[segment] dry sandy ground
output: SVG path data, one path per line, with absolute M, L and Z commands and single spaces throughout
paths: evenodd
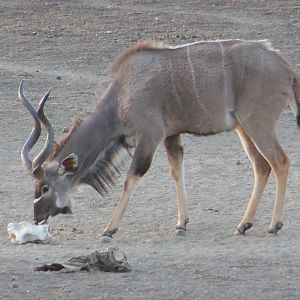
M 300 134 L 292 114 L 287 110 L 278 126 L 282 144 L 292 160 L 289 179 L 283 229 L 276 237 L 265 234 L 270 221 L 275 192 L 274 177 L 271 178 L 259 209 L 254 228 L 244 237 L 234 237 L 233 233 L 247 204 L 252 188 L 253 180 L 251 168 L 236 135 L 231 133 L 204 138 L 185 136 L 187 189 L 191 216 L 188 234 L 185 238 L 171 238 L 176 222 L 176 209 L 174 185 L 169 175 L 165 152 L 160 148 L 151 169 L 135 192 L 113 243 L 126 253 L 133 270 L 127 274 L 97 273 L 56 274 L 33 272 L 34 268 L 41 263 L 66 260 L 72 256 L 86 254 L 97 248 L 101 232 L 108 221 L 121 193 L 122 181 L 106 199 L 102 199 L 89 187 L 76 194 L 74 199 L 75 215 L 57 217 L 53 230 L 54 241 L 48 245 L 29 244 L 18 246 L 10 244 L 5 228 L 10 221 L 32 220 L 32 201 L 33 187 L 31 177 L 22 170 L 19 155 L 21 147 L 30 131 L 32 122 L 17 100 L 17 87 L 21 79 L 27 79 L 25 93 L 36 102 L 49 87 L 53 86 L 52 96 L 47 106 L 47 113 L 54 125 L 56 135 L 60 136 L 65 128 L 69 126 L 71 116 L 78 113 L 83 115 L 94 107 L 95 91 L 102 92 L 109 78 L 107 66 L 118 53 L 132 43 L 142 39 L 155 39 L 170 43 L 184 43 L 204 39 L 244 38 L 249 39 L 270 39 L 298 70 L 300 59 L 299 23 L 300 15 L 300 1 L 232 1 L 180 1 L 135 0 L 129 1 L 73 1 L 1 0 L 0 5 L 0 117 L 0 160 L 1 164 L 0 173 L 0 297 L 4 299 L 300 299 L 300 185 Z

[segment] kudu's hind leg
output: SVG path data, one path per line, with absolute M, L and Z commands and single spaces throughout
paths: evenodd
M 133 159 L 128 172 L 125 183 L 124 188 L 123 194 L 113 213 L 112 217 L 109 223 L 103 232 L 100 242 L 101 243 L 109 242 L 111 239 L 113 234 L 117 232 L 120 223 L 125 211 L 131 195 L 137 183 L 142 176 L 146 173 L 150 166 L 152 161 L 153 156 L 159 142 L 155 143 L 147 142 L 138 142 L 133 156 Z
M 255 144 L 260 153 L 261 153 L 271 166 L 271 167 L 275 174 L 276 180 L 276 195 L 274 207 L 273 212 L 272 220 L 267 233 L 277 233 L 281 229 L 283 225 L 281 220 L 283 212 L 284 200 L 287 182 L 289 166 L 290 162 L 288 157 L 283 150 L 280 145 L 277 138 L 274 128 L 269 129 L 262 125 L 257 130 L 257 125 L 253 126 L 246 124 L 242 124 L 242 126 Z M 265 126 L 267 124 L 264 122 Z
M 175 182 L 176 188 L 176 193 L 178 209 L 178 216 L 176 230 L 173 236 L 180 236 L 185 235 L 186 229 L 186 225 L 189 220 L 189 212 L 188 212 L 186 196 L 184 178 L 183 153 L 183 147 L 182 140 L 180 135 L 174 135 L 169 137 L 164 140 L 164 144 L 167 152 L 169 164 L 170 166 L 171 174 Z
M 255 178 L 253 191 L 247 207 L 243 217 L 241 221 L 236 230 L 235 235 L 244 235 L 245 231 L 251 228 L 255 217 L 256 211 L 258 206 L 267 182 L 271 169 L 270 165 L 259 152 L 254 144 L 242 128 L 239 125 L 236 130 L 241 140 L 244 149 L 250 160 L 252 165 Z

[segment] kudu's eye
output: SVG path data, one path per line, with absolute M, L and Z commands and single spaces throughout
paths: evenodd
M 44 185 L 42 188 L 42 190 L 43 194 L 47 193 L 49 190 L 49 186 L 48 185 Z

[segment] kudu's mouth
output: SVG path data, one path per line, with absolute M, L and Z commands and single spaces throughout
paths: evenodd
M 43 225 L 48 224 L 48 220 L 49 216 L 48 214 L 46 217 L 40 220 L 41 219 L 34 219 L 34 224 L 37 225 Z
M 49 216 L 47 216 L 47 218 L 41 221 L 35 221 L 35 225 L 43 225 L 48 224 L 48 220 Z
M 47 215 L 44 219 L 40 220 L 34 220 L 34 223 L 37 225 L 41 225 L 48 224 L 48 222 L 49 216 L 53 217 L 59 214 L 72 214 L 72 210 L 67 206 L 66 207 L 58 208 L 58 207 L 54 209 L 51 213 Z

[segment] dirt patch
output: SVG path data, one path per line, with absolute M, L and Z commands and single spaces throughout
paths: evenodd
M 161 299 L 300 299 L 300 217 L 299 184 L 300 176 L 299 133 L 293 116 L 288 110 L 283 116 L 278 128 L 281 140 L 292 161 L 285 208 L 284 227 L 277 237 L 265 235 L 271 216 L 275 192 L 274 178 L 270 180 L 259 210 L 255 224 L 246 237 L 234 237 L 233 233 L 245 208 L 252 190 L 253 178 L 251 168 L 238 139 L 234 133 L 204 138 L 185 136 L 187 190 L 191 220 L 187 237 L 175 239 L 171 237 L 176 221 L 175 190 L 169 175 L 165 151 L 160 147 L 151 169 L 135 192 L 113 244 L 126 252 L 133 271 L 125 274 L 91 273 L 58 274 L 34 272 L 34 268 L 40 264 L 61 261 L 97 250 L 98 240 L 121 194 L 123 177 L 115 190 L 105 199 L 101 199 L 96 192 L 89 188 L 77 193 L 74 200 L 75 215 L 57 217 L 53 232 L 54 241 L 48 245 L 29 244 L 17 246 L 10 243 L 6 230 L 7 223 L 32 219 L 32 180 L 21 168 L 19 152 L 30 130 L 31 121 L 17 100 L 17 88 L 21 79 L 27 79 L 25 94 L 36 100 L 53 85 L 52 97 L 47 105 L 47 113 L 54 126 L 57 137 L 70 125 L 73 114 L 85 114 L 93 108 L 97 93 L 101 93 L 109 79 L 108 66 L 120 51 L 137 40 L 154 39 L 170 44 L 190 42 L 203 39 L 243 38 L 248 39 L 270 39 L 292 64 L 299 69 L 300 59 L 299 23 L 300 7 L 298 1 L 162 1 L 58 1 L 2 0 L 0 6 L 1 27 L 0 88 L 1 134 L 0 161 L 0 195 L 1 199 L 0 218 L 0 298 L 7 299 Z

